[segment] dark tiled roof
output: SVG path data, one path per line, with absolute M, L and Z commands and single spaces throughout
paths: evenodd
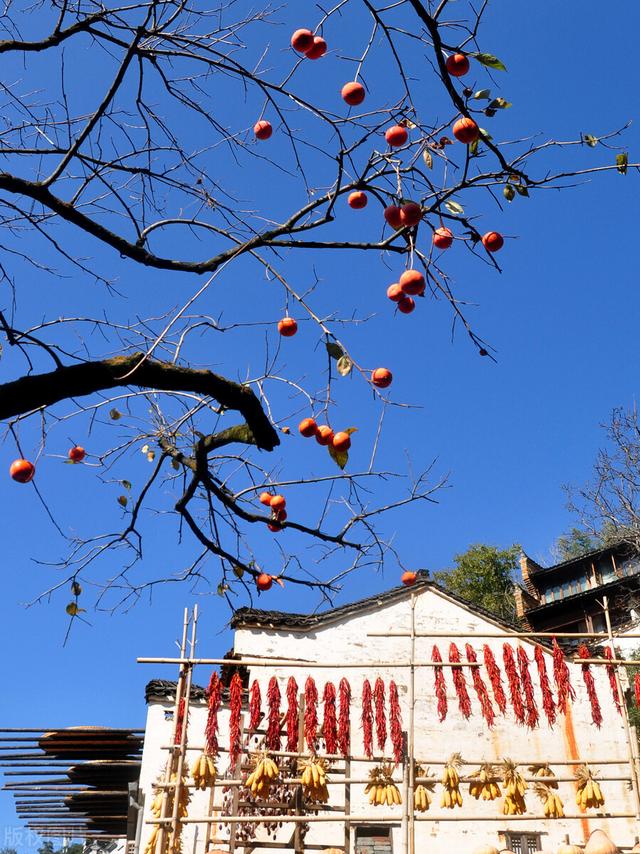
M 397 601 L 407 597 L 413 592 L 431 589 L 438 591 L 457 602 L 472 612 L 484 617 L 501 626 L 511 630 L 519 630 L 519 626 L 453 593 L 430 579 L 427 572 L 419 571 L 415 584 L 410 587 L 395 587 L 387 591 L 331 609 L 313 614 L 304 614 L 246 608 L 238 609 L 231 620 L 232 628 L 251 627 L 298 630 L 311 629 L 315 627 Z
M 570 558 L 566 560 L 548 567 L 542 567 L 538 565 L 530 574 L 535 577 L 544 574 L 551 573 L 557 570 L 569 569 L 582 563 L 593 559 L 594 558 L 617 552 L 625 552 L 624 544 L 618 543 L 603 548 L 599 548 L 582 554 L 576 557 Z
M 176 681 L 156 679 L 150 681 L 145 688 L 145 697 L 147 704 L 152 699 L 162 698 L 175 699 L 177 683 Z M 191 699 L 200 700 L 204 700 L 206 692 L 204 687 L 192 684 L 191 687 Z

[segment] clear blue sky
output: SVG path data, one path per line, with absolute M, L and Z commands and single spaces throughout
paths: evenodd
M 637 231 L 640 211 L 637 176 L 612 173 L 561 194 L 551 190 L 515 202 L 492 219 L 485 202 L 482 223 L 512 236 L 501 254 L 502 276 L 460 256 L 450 259 L 459 294 L 478 306 L 469 310 L 476 330 L 497 349 L 498 364 L 479 358 L 461 334 L 450 340 L 450 316 L 446 306 L 427 301 L 412 316 L 393 319 L 383 292 L 393 279 L 372 255 L 363 260 L 337 253 L 317 260 L 324 290 L 318 300 L 323 309 L 339 307 L 377 314 L 365 331 L 357 333 L 357 348 L 365 365 L 387 364 L 395 372 L 394 399 L 418 403 L 421 409 L 388 413 L 382 463 L 396 468 L 403 463 L 405 448 L 417 468 L 437 457 L 436 472 L 450 472 L 450 488 L 440 492 L 438 505 L 413 506 L 385 523 L 407 566 L 441 569 L 471 543 L 520 544 L 536 559 L 547 561 L 553 540 L 571 524 L 561 485 L 586 479 L 603 436 L 599 426 L 615 406 L 631 405 L 637 394 L 640 304 Z M 168 669 L 136 665 L 135 656 L 171 654 L 184 607 L 198 601 L 202 611 L 200 653 L 211 656 L 225 653 L 232 641 L 225 627 L 230 614 L 219 598 L 169 584 L 127 613 L 87 613 L 91 626 L 77 626 L 65 648 L 64 597 L 26 610 L 23 606 L 56 578 L 55 570 L 32 561 L 59 559 L 64 549 L 31 489 L 17 487 L 6 477 L 0 480 L 3 556 L 2 620 L 4 647 L 1 676 L 5 697 L 1 719 L 6 726 L 143 725 L 145 714 L 143 687 L 149 678 L 174 676 Z M 640 29 L 640 8 L 628 2 L 608 16 L 600 4 L 496 3 L 487 16 L 480 45 L 504 60 L 509 72 L 497 78 L 513 109 L 491 125 L 495 137 L 513 137 L 540 130 L 558 139 L 576 138 L 581 131 L 598 135 L 637 119 L 638 63 L 628 37 Z M 95 469 L 67 466 L 48 456 L 39 468 L 39 482 L 63 528 L 83 533 L 114 513 L 116 489 L 108 484 L 96 490 Z M 78 304 L 79 311 L 94 312 L 104 303 L 101 287 L 74 276 L 54 282 L 19 268 L 24 313 L 31 323 L 48 306 Z M 156 309 L 151 299 L 161 294 L 166 307 L 184 297 L 169 274 L 140 272 L 116 261 L 93 243 L 81 252 L 102 259 L 127 285 L 127 301 L 110 300 L 108 309 L 121 318 Z M 145 549 L 145 574 L 170 574 L 190 562 L 190 543 L 178 545 L 174 526 L 156 523 Z M 282 308 L 251 291 L 255 268 L 248 268 L 242 308 L 236 308 L 241 279 L 218 295 L 226 318 L 277 319 Z M 362 450 L 371 440 L 376 410 L 352 384 L 340 387 L 337 401 L 346 423 L 359 425 Z M 285 347 L 281 368 L 297 377 L 308 360 L 310 373 L 322 362 L 307 327 Z M 348 65 L 329 55 L 302 77 L 314 98 L 348 78 Z M 397 567 L 384 576 L 360 574 L 347 582 L 339 602 L 396 584 Z M 65 453 L 69 438 L 87 445 L 103 441 L 104 430 L 88 440 L 82 424 L 57 427 L 46 454 Z M 364 235 L 379 228 L 379 210 L 341 212 L 338 226 Z M 305 610 L 316 602 L 276 587 L 258 603 L 263 607 Z M 234 365 L 242 376 L 243 334 L 213 352 L 213 365 Z M 286 446 L 288 472 L 307 464 L 308 446 L 294 439 Z M 245 128 L 254 122 L 241 101 L 229 107 L 228 123 Z M 0 794 L 0 829 L 16 825 L 11 796 Z M 4 380 L 15 377 L 20 363 L 7 353 L 0 366 Z M 278 173 L 265 167 L 261 176 L 269 193 L 278 196 Z M 639 149 L 637 124 L 623 138 L 633 161 Z M 284 43 L 294 21 L 283 12 L 284 25 L 270 34 Z M 603 162 L 606 151 L 578 153 L 581 164 Z M 334 24 L 325 35 L 337 48 L 343 36 Z M 116 555 L 103 568 L 103 578 L 121 569 Z M 309 546 L 299 538 L 293 547 L 304 564 Z M 131 461 L 132 481 L 141 476 L 141 455 Z M 372 91 L 383 84 L 369 68 L 367 82 Z M 368 451 L 355 449 L 353 463 L 366 464 Z M 313 464 L 317 473 L 329 473 L 324 457 Z M 7 443 L 3 465 L 7 466 L 14 453 Z M 259 351 L 245 362 L 257 370 Z M 27 434 L 27 449 L 36 448 L 35 436 Z M 217 314 L 218 302 L 202 307 Z M 308 259 L 294 261 L 302 270 Z

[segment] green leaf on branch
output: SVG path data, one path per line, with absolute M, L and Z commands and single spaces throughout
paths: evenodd
M 616 163 L 618 171 L 622 174 L 627 174 L 628 158 L 628 153 L 624 152 L 616 156 Z
M 512 103 L 501 97 L 499 97 L 494 99 L 489 103 L 488 108 L 493 110 L 500 109 L 507 109 L 511 107 Z
M 518 194 L 523 197 L 529 197 L 529 193 L 527 188 L 524 184 L 516 184 L 512 185 Z
M 329 454 L 339 467 L 342 471 L 344 469 L 348 461 L 348 451 L 337 451 L 331 444 L 327 446 Z
M 460 215 L 464 213 L 464 209 L 461 205 L 454 201 L 446 201 L 445 206 L 449 212 L 455 215 Z
M 342 377 L 347 376 L 351 372 L 353 364 L 348 356 L 344 355 L 339 358 L 336 367 L 338 372 Z
M 503 195 L 508 202 L 510 202 L 514 199 L 516 194 L 515 190 L 511 184 L 507 184 L 503 189 Z
M 482 89 L 475 92 L 472 97 L 477 100 L 486 99 L 490 99 L 490 89 Z
M 583 140 L 588 146 L 592 147 L 596 147 L 598 142 L 598 138 L 590 134 L 583 134 Z
M 341 347 L 337 344 L 333 342 L 326 342 L 326 348 L 328 353 L 330 357 L 336 360 L 340 359 L 344 356 L 344 352 Z
M 132 485 L 130 481 L 124 479 L 120 481 L 121 484 L 125 489 L 130 491 L 132 489 Z
M 506 71 L 506 67 L 496 56 L 489 53 L 472 53 L 468 55 L 475 57 L 479 63 L 487 67 L 497 70 Z
M 113 420 L 115 421 L 119 420 L 122 416 L 122 415 L 117 408 L 112 408 L 109 413 L 109 417 Z

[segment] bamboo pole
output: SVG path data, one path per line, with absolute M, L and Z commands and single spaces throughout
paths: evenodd
M 514 631 L 490 632 L 478 631 L 474 628 L 470 628 L 465 632 L 445 631 L 417 632 L 415 638 L 467 638 L 471 635 L 478 638 L 487 639 L 498 639 L 511 638 L 534 639 L 543 637 L 550 638 L 599 638 L 607 640 L 609 636 L 607 632 L 572 632 L 538 631 L 520 632 Z M 411 638 L 410 632 L 393 630 L 382 632 L 368 632 L 366 637 L 386 637 Z M 640 639 L 640 633 L 624 633 L 616 636 L 625 639 Z
M 550 777 L 522 776 L 526 782 L 536 783 L 575 782 L 575 776 L 556 776 Z M 212 784 L 211 788 L 241 787 L 245 785 L 245 781 L 238 779 L 233 780 L 221 778 Z M 345 784 L 356 785 L 363 785 L 370 782 L 369 778 L 361 777 L 347 777 L 339 780 L 332 780 L 331 785 Z M 602 782 L 622 781 L 627 782 L 631 781 L 631 776 L 619 776 L 605 777 L 599 776 L 597 781 Z M 302 785 L 302 778 L 284 778 L 278 780 L 278 784 L 291 785 Z M 414 783 L 431 783 L 440 781 L 438 777 L 418 777 L 414 777 Z M 464 784 L 473 782 L 477 778 L 460 775 L 460 782 Z M 181 787 L 196 788 L 196 783 L 185 783 Z M 403 785 L 404 777 L 400 779 L 394 778 L 396 784 Z M 580 760 L 579 764 L 587 764 L 587 760 Z M 465 764 L 473 765 L 482 763 L 468 763 L 465 759 Z M 170 783 L 166 788 L 171 788 L 176 784 Z M 621 760 L 619 764 L 627 764 L 626 760 Z M 314 805 L 312 809 L 319 809 L 318 805 Z M 597 764 L 589 761 L 590 766 Z M 494 764 L 501 760 L 493 760 Z M 334 773 L 331 768 L 329 773 Z
M 394 670 L 400 667 L 410 667 L 409 662 L 375 662 L 377 663 L 344 661 L 338 662 L 320 662 L 311 660 L 246 658 L 231 659 L 211 658 L 157 658 L 145 657 L 136 659 L 137 663 L 150 664 L 182 664 L 191 666 L 206 665 L 229 665 L 253 667 L 283 667 L 287 668 L 300 667 L 304 668 L 311 667 L 318 669 L 341 669 L 345 668 L 360 669 L 381 669 L 385 668 Z M 480 667 L 481 663 L 458 662 L 449 662 L 435 663 L 431 661 L 415 661 L 416 667 Z
M 174 792 L 171 831 L 169 839 L 169 850 L 174 851 L 179 849 L 178 838 L 180 831 L 179 811 L 180 803 L 180 796 L 182 785 L 182 776 L 185 762 L 188 731 L 190 700 L 193 671 L 192 667 L 188 665 L 186 673 L 186 681 L 184 695 L 184 706 L 180 744 L 176 772 L 176 784 Z M 195 652 L 198 612 L 198 607 L 196 603 L 192 613 L 190 648 L 190 654 L 193 659 Z
M 110 734 L 120 734 L 139 733 L 144 735 L 146 729 L 100 727 L 88 726 L 78 726 L 70 727 L 66 725 L 62 727 L 23 728 L 0 727 L 0 732 L 5 733 L 48 733 L 54 731 L 68 732 L 69 734 L 80 733 L 94 734 L 97 732 L 107 732 Z
M 410 662 L 409 687 L 409 711 L 408 756 L 409 769 L 408 780 L 408 789 L 406 803 L 408 818 L 409 843 L 408 848 L 409 854 L 415 854 L 414 790 L 415 786 L 415 640 L 416 634 L 415 619 L 416 595 L 412 592 L 410 602 L 411 635 L 410 640 Z
M 350 755 L 351 762 L 372 762 L 376 764 L 383 762 L 389 762 L 395 764 L 391 757 L 376 753 L 372 758 L 356 755 Z M 586 764 L 586 759 L 577 759 L 573 760 L 564 758 L 550 759 L 545 758 L 545 764 L 565 766 Z M 589 764 L 596 765 L 616 765 L 627 764 L 628 760 L 624 759 L 617 759 L 603 758 L 598 760 L 594 759 L 588 759 Z M 280 756 L 292 758 L 308 758 L 309 754 L 289 751 L 269 751 L 271 756 Z M 487 761 L 495 763 L 501 761 L 500 757 L 492 759 L 486 757 L 478 759 L 464 759 L 464 765 L 479 765 Z M 430 765 L 447 765 L 448 759 L 436 758 L 418 757 L 419 761 Z M 540 756 L 534 759 L 520 760 L 517 764 L 521 766 L 528 765 L 540 764 Z M 329 760 L 344 761 L 345 757 L 341 754 L 323 754 L 323 758 Z M 204 746 L 191 746 L 188 750 L 200 752 L 204 750 Z M 159 748 L 165 750 L 175 749 L 170 744 Z M 225 748 L 220 748 L 221 754 L 229 751 Z
M 383 824 L 401 825 L 401 816 L 385 815 L 378 816 L 369 814 L 365 815 L 349 815 L 342 814 L 295 816 L 297 815 L 265 816 L 256 815 L 246 816 L 237 815 L 224 817 L 224 822 L 251 823 L 271 823 L 275 821 L 285 823 L 321 823 L 346 821 L 350 823 Z M 447 814 L 416 815 L 414 820 L 433 822 L 467 820 L 471 822 L 484 821 L 490 821 L 501 822 L 507 826 L 513 821 L 550 822 L 568 820 L 584 820 L 584 817 L 603 820 L 636 818 L 635 813 L 600 813 L 590 816 L 582 813 L 573 815 L 565 815 L 563 819 L 551 819 L 543 815 L 530 815 L 494 816 L 472 815 L 463 816 Z M 199 817 L 187 817 L 180 820 L 185 824 L 199 824 L 206 823 L 209 819 L 208 815 Z M 152 819 L 148 821 L 149 825 L 172 821 L 168 819 Z
M 636 808 L 636 819 L 640 822 L 640 786 L 637 774 L 637 769 L 630 728 L 629 718 L 620 676 L 619 663 L 613 659 L 611 659 L 615 662 L 614 673 L 620 704 L 629 754 L 629 764 L 632 780 L 632 787 Z M 606 625 L 609 637 L 609 645 L 613 656 L 615 656 L 614 642 L 611 627 L 610 617 L 608 605 L 608 596 L 603 596 L 603 605 Z
M 175 739 L 178 724 L 180 700 L 182 696 L 183 685 L 185 673 L 185 665 L 181 664 L 179 669 L 174 708 L 174 718 L 172 730 L 172 740 L 175 750 Z M 167 761 L 165 769 L 164 782 L 165 786 L 161 803 L 161 818 L 165 820 L 168 801 L 168 792 L 165 785 L 170 781 L 175 760 L 175 752 L 172 751 Z M 188 609 L 185 607 L 183 617 L 183 629 L 179 655 L 183 658 L 186 652 L 187 637 L 189 622 L 189 616 Z M 157 851 L 163 854 L 164 848 L 165 828 L 163 823 L 160 828 L 156 848 Z

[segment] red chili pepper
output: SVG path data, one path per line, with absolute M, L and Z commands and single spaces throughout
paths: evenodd
M 599 701 L 598 699 L 593 675 L 589 664 L 583 663 L 581 666 L 583 678 L 591 706 L 592 715 L 592 719 L 595 725 L 600 729 L 603 719 Z M 578 658 L 591 658 L 589 649 L 587 645 L 583 643 L 578 646 Z
M 547 718 L 548 722 L 551 727 L 555 724 L 556 718 L 556 707 L 551 690 L 546 667 L 545 655 L 541 647 L 536 645 L 534 655 L 538 670 L 540 687 L 541 689 L 543 704 L 543 709 Z
M 305 682 L 305 701 L 304 724 L 304 731 L 305 741 L 310 750 L 315 752 L 318 721 L 317 707 L 318 699 L 318 691 L 314 680 L 310 675 Z
M 322 731 L 325 744 L 325 749 L 328 754 L 337 754 L 337 730 L 336 707 L 336 691 L 333 682 L 327 682 L 324 687 L 323 696 L 323 702 L 324 710 Z
M 403 761 L 404 751 L 404 737 L 402 727 L 402 721 L 397 684 L 392 680 L 389 686 L 389 703 L 390 707 L 389 714 L 390 734 L 395 762 L 399 764 Z
M 524 724 L 525 720 L 525 712 L 522 697 L 522 687 L 519 678 L 513 649 L 509 643 L 503 643 L 503 658 L 509 686 L 511 700 L 516 720 L 519 724 Z
M 445 677 L 441 666 L 435 666 L 434 670 L 435 692 L 437 700 L 437 710 L 440 722 L 444 721 L 446 717 L 448 708 Z M 442 662 L 442 658 L 438 646 L 434 645 L 432 651 L 432 662 Z
M 539 714 L 535 697 L 533 685 L 529 669 L 529 660 L 526 652 L 523 646 L 519 645 L 517 650 L 517 654 L 520 678 L 524 694 L 526 721 L 528 727 L 532 729 L 538 725 L 539 721 Z
M 382 678 L 378 677 L 374 685 L 373 694 L 375 709 L 376 733 L 376 739 L 378 748 L 383 751 L 386 743 L 387 733 L 385 707 L 385 687 Z
M 479 667 L 472 667 L 471 672 L 473 685 L 480 704 L 481 710 L 489 728 L 494 725 L 495 718 L 495 714 L 488 692 L 487 688 L 481 674 Z M 468 642 L 465 646 L 467 661 L 471 663 L 477 663 L 477 656 L 472 646 Z
M 241 752 L 240 718 L 241 716 L 243 687 L 240 675 L 236 672 L 233 676 L 230 683 L 229 694 L 230 715 L 229 724 L 229 747 L 230 765 L 234 769 Z
M 265 739 L 265 743 L 268 750 L 277 751 L 281 750 L 280 717 L 280 709 L 281 695 L 278 682 L 277 677 L 273 676 L 270 680 L 267 693 L 268 715 L 268 724 Z
M 254 732 L 258 727 L 262 718 L 261 707 L 261 693 L 260 686 L 257 680 L 254 680 L 251 686 L 250 693 L 250 714 L 249 729 Z
M 606 669 L 615 705 L 619 714 L 622 715 L 622 707 L 615 674 L 615 667 L 612 665 L 607 665 Z M 604 646 L 604 655 L 608 660 L 612 660 L 614 657 L 613 651 L 610 646 Z
M 370 759 L 373 755 L 373 717 L 372 694 L 371 686 L 369 680 L 365 679 L 363 683 L 362 696 L 362 713 L 361 720 L 363 732 L 363 742 L 365 755 Z
M 341 753 L 345 756 L 349 754 L 350 748 L 350 713 L 351 691 L 350 684 L 344 676 L 340 681 L 339 686 L 339 707 L 338 730 L 337 738 Z
M 566 715 L 569 699 L 575 699 L 575 693 L 571 685 L 569 669 L 567 665 L 561 649 L 558 644 L 555 638 L 553 640 L 553 664 L 554 676 L 557 692 L 557 706 L 560 712 Z
M 292 675 L 288 680 L 286 692 L 288 706 L 286 719 L 287 729 L 287 750 L 293 752 L 297 752 L 299 735 L 298 732 L 299 720 L 298 686 L 294 677 Z
M 454 667 L 452 670 L 452 677 L 458 700 L 460 712 L 466 720 L 471 716 L 471 703 L 466 685 L 466 681 L 461 667 Z M 451 642 L 449 649 L 449 661 L 453 663 L 457 663 L 461 661 L 460 653 L 455 643 Z
M 185 699 L 181 698 L 178 705 L 178 712 L 175 732 L 175 736 L 174 743 L 177 745 L 181 744 L 182 738 L 182 734 L 184 722 L 185 704 Z
M 483 647 L 483 655 L 485 667 L 487 671 L 492 688 L 495 701 L 501 713 L 506 715 L 507 705 L 507 699 L 503 687 L 501 673 L 496 661 L 492 650 L 486 643 Z
M 637 707 L 640 707 L 640 673 L 636 673 L 634 677 L 634 692 L 636 704 Z
M 218 732 L 218 714 L 221 701 L 222 686 L 217 672 L 215 670 L 211 676 L 207 691 L 208 707 L 207 721 L 205 728 L 205 736 L 206 752 L 216 757 L 219 753 Z

